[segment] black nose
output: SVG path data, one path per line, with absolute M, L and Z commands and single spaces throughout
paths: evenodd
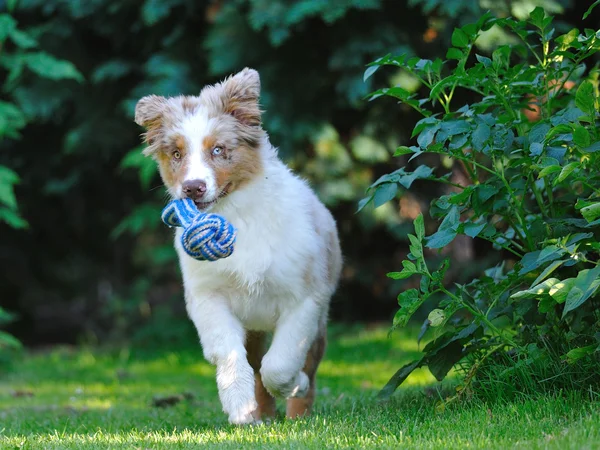
M 207 188 L 205 182 L 201 180 L 196 179 L 194 180 L 190 180 L 183 182 L 182 189 L 185 196 L 193 200 L 199 200 L 205 193 Z

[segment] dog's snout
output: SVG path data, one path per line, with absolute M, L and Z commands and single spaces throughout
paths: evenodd
M 197 200 L 201 198 L 205 193 L 207 189 L 206 183 L 204 181 L 197 179 L 190 180 L 183 182 L 182 189 L 185 196 L 193 200 Z

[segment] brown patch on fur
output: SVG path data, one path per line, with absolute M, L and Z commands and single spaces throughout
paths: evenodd
M 328 281 L 332 283 L 336 283 L 340 275 L 341 268 L 340 253 L 340 248 L 339 239 L 335 230 L 329 233 L 327 244 L 327 277 Z
M 321 235 L 321 231 L 319 226 L 318 225 L 317 215 L 315 207 L 314 206 L 310 209 L 309 213 L 311 221 L 316 234 L 320 236 Z
M 188 96 L 180 96 L 181 100 L 181 107 L 184 113 L 187 114 L 194 114 L 199 105 L 198 97 Z
M 216 127 L 212 134 L 204 138 L 203 143 L 203 148 L 205 159 L 214 171 L 218 189 L 221 190 L 228 186 L 228 193 L 240 188 L 258 176 L 263 172 L 263 166 L 261 158 L 256 149 L 243 144 L 236 144 L 237 138 L 234 121 L 230 120 L 223 120 Z M 212 151 L 217 146 L 221 147 L 223 152 L 219 155 L 212 155 Z
M 260 372 L 260 367 L 261 361 L 266 351 L 266 336 L 264 332 L 249 331 L 246 336 L 246 341 L 245 345 L 247 353 L 247 358 L 249 363 L 253 369 L 255 374 L 255 394 L 258 405 L 257 409 L 253 413 L 254 417 L 258 419 L 262 418 L 263 416 L 274 417 L 276 413 L 276 405 L 275 400 L 268 392 L 262 383 Z
M 184 137 L 180 135 L 175 136 L 170 145 L 166 144 L 163 149 L 165 151 L 159 151 L 154 154 L 154 157 L 158 164 L 160 173 L 164 183 L 169 187 L 173 187 L 182 183 L 188 168 L 188 160 L 186 152 L 186 142 Z M 180 159 L 175 159 L 172 153 L 176 150 L 180 152 Z
M 324 354 L 326 346 L 326 330 L 322 329 L 318 337 L 316 338 L 308 352 L 303 370 L 309 376 L 310 384 L 309 389 L 305 397 L 301 398 L 291 398 L 287 400 L 286 411 L 287 418 L 295 418 L 308 415 L 310 414 L 315 398 L 316 394 L 315 390 L 316 386 L 316 372 L 319 364 Z
M 202 146 L 205 151 L 211 152 L 215 147 L 217 143 L 216 137 L 211 135 L 209 135 L 203 138 Z
M 253 149 L 259 145 L 264 133 L 261 127 L 261 112 L 259 104 L 260 88 L 260 79 L 258 73 L 254 70 L 246 68 L 240 72 L 215 85 L 207 86 L 200 92 L 200 100 L 209 110 L 209 117 L 217 117 L 224 114 L 235 118 L 235 135 Z
M 249 148 L 245 146 L 241 146 L 236 149 L 236 154 L 231 158 L 234 163 L 234 168 L 232 171 L 231 181 L 233 182 L 236 189 L 243 186 L 260 175 L 263 171 L 263 166 L 262 161 L 254 149 Z
M 177 136 L 175 139 L 175 145 L 177 148 L 177 149 L 181 151 L 185 149 L 185 138 L 182 136 Z
M 312 285 L 314 281 L 313 271 L 314 269 L 314 258 L 310 258 L 307 265 L 303 275 L 303 279 L 304 283 L 307 288 L 308 291 Z

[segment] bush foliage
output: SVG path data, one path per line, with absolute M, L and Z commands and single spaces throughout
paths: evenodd
M 395 197 L 399 189 L 409 189 L 416 179 L 433 180 L 447 186 L 446 193 L 430 201 L 429 214 L 442 223 L 429 233 L 422 213 L 414 221 L 414 234 L 409 234 L 410 252 L 400 271 L 387 274 L 394 279 L 420 278 L 418 285 L 404 290 L 398 296 L 399 309 L 394 318 L 393 327 L 402 326 L 429 300 L 437 302 L 424 324 L 421 335 L 434 328 L 434 339 L 424 347 L 422 357 L 402 367 L 381 392 L 388 397 L 416 367 L 426 366 L 439 381 L 456 365 L 464 374 L 455 398 L 471 391 L 474 384 L 503 383 L 514 391 L 535 387 L 576 387 L 582 389 L 598 384 L 597 371 L 600 356 L 600 155 L 598 67 L 592 64 L 600 50 L 600 30 L 576 29 L 557 35 L 552 18 L 536 7 L 527 20 L 498 19 L 487 13 L 478 22 L 455 29 L 445 60 L 388 55 L 372 63 L 365 73 L 366 78 L 385 65 L 401 69 L 419 80 L 424 90 L 412 93 L 400 85 L 375 91 L 369 97 L 391 96 L 423 115 L 412 132 L 416 145 L 399 147 L 395 154 L 408 163 L 432 154 L 445 158 L 463 173 L 462 182 L 436 168 L 421 165 L 413 171 L 403 168 L 382 176 L 372 185 L 361 207 L 372 202 L 377 206 Z M 449 284 L 446 274 L 451 264 L 447 257 L 439 264 L 431 258 L 461 235 L 488 241 L 497 252 L 496 264 L 466 282 Z M 497 47 L 489 57 L 476 53 L 475 43 L 480 34 L 496 26 L 515 36 L 515 43 Z M 469 103 L 456 102 L 458 91 L 468 92 Z
M 148 340 L 149 330 L 162 330 L 165 339 L 174 338 L 178 331 L 176 320 L 185 320 L 178 270 L 170 240 L 157 217 L 165 199 L 153 163 L 140 155 L 139 129 L 132 121 L 134 103 L 145 94 L 171 95 L 197 92 L 204 86 L 248 65 L 261 71 L 265 126 L 285 161 L 307 178 L 334 213 L 339 225 L 346 261 L 343 281 L 332 309 L 333 319 L 377 319 L 393 314 L 389 299 L 399 286 L 384 276 L 389 268 L 400 264 L 407 252 L 408 210 L 442 192 L 434 184 L 417 179 L 418 195 L 403 197 L 409 208 L 390 203 L 355 216 L 355 202 L 379 175 L 399 168 L 402 160 L 390 157 L 397 146 L 408 140 L 418 113 L 406 105 L 390 110 L 383 102 L 367 103 L 362 97 L 376 86 L 404 80 L 405 73 L 379 71 L 363 82 L 364 65 L 386 52 L 420 54 L 433 60 L 444 52 L 455 25 L 477 19 L 488 6 L 501 15 L 520 10 L 525 2 L 413 0 L 407 3 L 378 0 L 324 2 L 320 0 L 275 1 L 107 0 L 0 0 L 4 36 L 0 53 L 0 79 L 4 81 L 0 129 L 6 130 L 6 117 L 20 129 L 20 139 L 4 132 L 0 148 L 0 189 L 0 251 L 2 306 L 19 314 L 11 329 L 29 342 L 72 341 L 82 336 L 92 340 L 114 334 L 133 337 L 143 324 L 154 324 L 138 335 Z M 573 15 L 581 2 L 557 0 L 548 3 L 550 9 L 572 6 L 560 20 L 572 23 L 582 17 Z M 493 29 L 487 47 L 508 37 Z M 29 223 L 29 228 L 15 230 L 5 223 L 8 213 L 14 225 Z M 475 271 L 479 260 L 468 266 Z M 424 155 L 423 164 L 432 164 Z
M 385 285 L 385 259 L 397 256 L 368 255 L 368 249 L 386 246 L 396 222 L 392 208 L 385 215 L 370 213 L 355 220 L 354 202 L 390 160 L 398 141 L 397 130 L 385 132 L 384 122 L 398 119 L 403 113 L 382 118 L 381 110 L 367 108 L 362 98 L 372 88 L 361 80 L 365 65 L 386 50 L 413 51 L 428 23 L 416 8 L 410 16 L 403 13 L 406 7 L 377 0 L 332 2 L 301 0 L 289 9 L 286 2 L 164 0 L 128 1 L 0 0 L 0 9 L 7 31 L 0 55 L 0 78 L 5 81 L 0 130 L 5 128 L 5 117 L 15 124 L 0 144 L 0 217 L 12 214 L 12 225 L 29 223 L 29 229 L 16 231 L 0 223 L 3 241 L 0 262 L 5 271 L 0 283 L 3 307 L 18 312 L 21 320 L 12 328 L 27 340 L 72 341 L 83 334 L 92 339 L 116 330 L 122 333 L 147 322 L 163 320 L 172 309 L 176 317 L 185 320 L 178 270 L 168 233 L 160 225 L 159 214 L 166 198 L 153 163 L 140 155 L 139 129 L 132 121 L 135 102 L 146 94 L 171 95 L 196 93 L 205 85 L 250 65 L 261 72 L 265 126 L 284 159 L 307 177 L 337 216 L 346 246 L 348 275 L 335 308 L 336 317 L 376 316 L 389 310 Z M 17 216 L 13 185 L 21 179 L 16 189 L 21 215 Z

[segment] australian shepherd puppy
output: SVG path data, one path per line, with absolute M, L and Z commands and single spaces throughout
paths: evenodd
M 260 80 L 257 71 L 247 68 L 220 83 L 205 87 L 198 96 L 183 96 L 168 98 L 152 95 L 142 98 L 136 105 L 135 122 L 146 128 L 144 153 L 157 161 L 161 176 L 171 197 L 177 199 L 187 197 L 193 199 L 199 210 L 221 214 L 238 229 L 234 253 L 230 257 L 213 262 L 198 261 L 187 255 L 180 246 L 181 229 L 177 229 L 175 243 L 183 278 L 187 311 L 197 329 L 206 359 L 216 365 L 218 390 L 223 409 L 233 424 L 251 423 L 275 414 L 275 396 L 287 399 L 287 417 L 309 414 L 315 397 L 315 373 L 325 350 L 328 307 L 340 275 L 342 261 L 335 221 L 306 183 L 295 175 L 281 162 L 261 125 L 261 112 L 259 106 Z M 266 337 L 272 333 L 272 339 L 267 349 Z

